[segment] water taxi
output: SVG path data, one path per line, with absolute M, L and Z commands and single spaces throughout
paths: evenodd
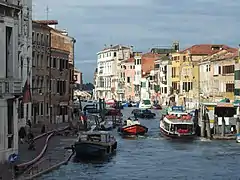
M 189 113 L 183 111 L 185 110 L 181 109 L 182 110 L 179 109 L 174 111 L 174 109 L 173 107 L 173 111 L 169 111 L 168 114 L 163 117 L 163 118 L 160 122 L 160 131 L 163 136 L 169 139 L 185 139 L 185 140 L 189 139 L 194 139 L 196 136 L 193 118 Z

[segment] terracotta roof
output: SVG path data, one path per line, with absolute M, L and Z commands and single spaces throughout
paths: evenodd
M 126 61 L 128 63 L 135 62 L 135 59 L 132 57 L 130 58 Z
M 34 22 L 35 22 L 47 25 L 57 25 L 58 23 L 58 21 L 56 20 L 34 20 Z
M 194 45 L 184 50 L 180 51 L 180 53 L 187 53 L 188 50 L 192 55 L 210 55 L 215 54 L 215 53 L 225 49 L 229 49 L 230 47 L 225 45 L 209 44 L 200 44 L 198 45 Z
M 236 48 L 230 48 L 226 50 L 222 50 L 213 54 L 210 56 L 206 57 L 203 61 L 210 61 L 208 60 L 212 61 L 217 60 L 229 59 L 233 58 L 238 57 L 238 49 Z

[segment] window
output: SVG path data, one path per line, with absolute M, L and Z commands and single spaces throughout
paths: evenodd
M 127 77 L 127 83 L 130 83 L 130 77 Z
M 36 38 L 37 44 L 39 44 L 39 33 L 37 33 L 37 37 Z
M 160 64 L 155 64 L 154 68 L 155 66 L 155 69 L 159 69 L 160 68 Z
M 236 70 L 234 74 L 234 79 L 236 80 L 240 80 L 240 70 Z
M 187 93 L 189 90 L 192 90 L 193 83 L 191 82 L 183 82 L 183 91 L 184 89 Z
M 172 67 L 172 78 L 173 78 L 177 77 L 176 72 L 176 67 Z
M 46 35 L 46 44 L 48 47 L 49 43 L 49 35 Z
M 229 65 L 227 66 L 223 66 L 222 70 L 223 68 L 223 74 L 229 74 L 234 73 L 234 65 Z
M 40 104 L 40 115 L 43 115 L 44 113 L 44 105 L 42 101 Z
M 55 58 L 53 58 L 53 65 L 52 63 L 54 69 L 55 68 L 57 67 L 57 59 Z
M 210 65 L 206 65 L 206 72 L 210 72 L 211 66 Z
M 234 92 L 235 97 L 236 96 L 240 96 L 240 89 L 235 89 Z
M 44 36 L 41 32 L 41 45 L 44 45 Z
M 230 83 L 226 84 L 226 92 L 234 92 L 234 84 L 233 83 Z
M 178 88 L 177 82 L 172 82 L 172 88 L 175 90 L 179 89 Z
M 116 51 L 115 53 L 114 51 L 114 57 L 118 56 L 117 55 Z
M 183 56 L 183 61 L 186 61 L 186 56 Z
M 35 34 L 36 33 L 32 32 L 32 40 L 33 44 L 35 41 Z
M 141 87 L 146 88 L 146 82 L 141 82 Z

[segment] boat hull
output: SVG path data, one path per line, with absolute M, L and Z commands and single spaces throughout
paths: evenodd
M 148 132 L 148 128 L 144 126 L 139 124 L 134 124 L 136 125 L 132 125 L 120 128 L 120 131 L 122 135 L 144 135 Z
M 116 151 L 117 146 L 117 142 L 112 143 L 114 144 L 104 146 L 99 144 L 94 144 L 86 142 L 76 142 L 74 146 L 76 155 L 77 158 L 82 159 L 100 158 L 103 158 L 107 156 L 112 154 L 112 153 Z
M 186 134 L 178 136 L 180 135 L 176 134 L 173 134 L 166 131 L 162 128 L 160 126 L 160 131 L 161 135 L 165 137 L 166 139 L 170 139 L 183 140 L 194 140 L 196 138 L 196 134 L 194 134 L 186 135 Z

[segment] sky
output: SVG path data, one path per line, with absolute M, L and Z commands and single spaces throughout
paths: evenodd
M 70 0 L 66 1 L 60 0 L 33 0 L 33 19 L 47 19 L 46 7 L 49 7 L 48 19 L 59 20 L 58 28 L 67 30 L 71 36 L 77 40 L 75 48 L 75 62 L 76 66 L 83 74 L 84 82 L 93 82 L 93 74 L 97 65 L 97 52 L 104 48 L 104 45 L 119 44 L 133 46 L 135 51 L 147 52 L 153 47 L 159 47 L 170 46 L 173 41 L 179 41 L 181 50 L 194 44 L 208 43 L 225 44 L 237 47 L 240 42 L 240 35 L 239 31 L 240 23 L 240 0 L 229 0 L 225 1 L 221 0 L 118 0 Z

